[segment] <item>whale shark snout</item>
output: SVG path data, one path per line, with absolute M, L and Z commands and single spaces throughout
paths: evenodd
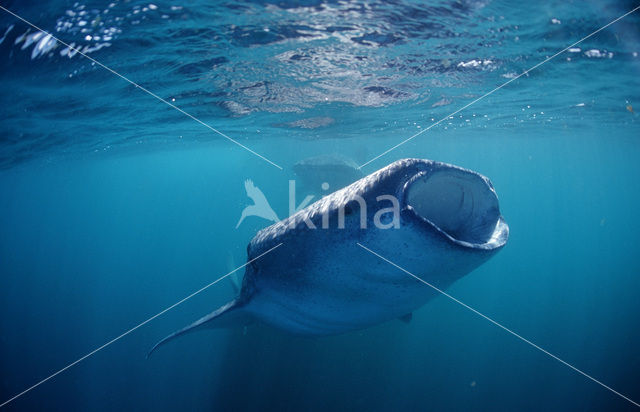
M 180 335 L 207 327 L 226 327 L 233 324 L 241 325 L 257 320 L 293 333 L 314 336 L 340 333 L 364 328 L 397 318 L 407 319 L 412 312 L 436 296 L 435 292 L 413 277 L 382 264 L 357 245 L 362 245 L 384 252 L 388 258 L 425 281 L 443 290 L 485 262 L 504 246 L 508 240 L 509 229 L 500 212 L 498 198 L 490 180 L 476 172 L 451 165 L 422 159 L 404 159 L 395 162 L 323 198 L 293 215 L 258 232 L 247 247 L 248 262 L 241 290 L 237 298 L 206 316 L 162 340 L 153 349 Z

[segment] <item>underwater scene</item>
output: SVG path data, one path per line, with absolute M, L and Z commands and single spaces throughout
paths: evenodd
M 640 8 L 638 0 L 609 0 L 520 2 L 500 0 L 212 0 L 50 0 L 0 0 L 0 411 L 631 411 L 640 408 Z

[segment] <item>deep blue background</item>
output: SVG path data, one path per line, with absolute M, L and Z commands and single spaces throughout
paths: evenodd
M 28 27 L 0 12 L 0 34 L 15 24 L 0 46 L 0 117 L 0 403 L 245 262 L 247 242 L 268 222 L 251 217 L 236 230 L 236 221 L 248 203 L 242 182 L 250 177 L 265 193 L 280 216 L 286 216 L 288 179 L 295 161 L 319 154 L 341 153 L 362 163 L 425 127 L 628 10 L 635 4 L 554 2 L 522 8 L 499 2 L 440 3 L 428 8 L 408 2 L 312 3 L 303 9 L 292 4 L 228 2 L 210 5 L 192 3 L 174 11 L 169 3 L 156 3 L 158 9 L 132 14 L 149 3 L 119 1 L 108 14 L 101 3 L 85 5 L 103 15 L 100 21 L 121 29 L 108 47 L 89 53 L 283 166 L 280 170 L 228 142 L 83 59 L 60 56 L 61 47 L 32 58 L 33 49 L 15 41 Z M 636 401 L 640 400 L 639 260 L 638 256 L 640 151 L 638 117 L 639 98 L 637 16 L 633 16 L 581 45 L 581 50 L 561 56 L 365 168 L 367 174 L 401 157 L 425 157 L 477 170 L 492 179 L 511 230 L 509 244 L 495 258 L 448 289 L 452 295 Z M 324 410 L 328 408 L 366 410 L 632 410 L 631 404 L 442 296 L 416 312 L 409 326 L 398 321 L 345 335 L 314 339 L 293 337 L 265 327 L 204 332 L 183 338 L 146 360 L 145 353 L 158 339 L 232 299 L 231 284 L 225 280 L 11 403 L 6 410 Z M 12 1 L 2 4 L 52 31 L 68 10 L 83 11 L 68 1 L 36 5 Z M 85 34 L 67 28 L 57 33 L 67 41 L 81 42 Z M 355 258 L 365 265 L 377 259 L 364 251 Z M 584 53 L 597 48 L 602 57 Z

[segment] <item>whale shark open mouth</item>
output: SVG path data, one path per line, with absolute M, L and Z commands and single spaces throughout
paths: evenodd
M 497 196 L 490 182 L 482 176 L 472 171 L 446 165 L 418 173 L 409 180 L 405 187 L 405 205 L 420 219 L 433 226 L 456 243 L 466 246 L 492 249 L 504 245 L 508 235 L 508 227 L 501 217 Z

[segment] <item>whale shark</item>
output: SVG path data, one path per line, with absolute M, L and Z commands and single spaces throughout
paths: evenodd
M 504 247 L 508 239 L 509 227 L 500 212 L 498 197 L 489 179 L 473 171 L 449 164 L 424 159 L 403 159 L 395 162 L 321 199 L 287 218 L 259 231 L 247 246 L 248 263 L 238 296 L 234 299 L 188 326 L 173 333 L 156 344 L 149 353 L 179 336 L 206 328 L 240 326 L 259 321 L 299 335 L 316 336 L 336 334 L 365 328 L 398 318 L 408 321 L 414 311 L 435 297 L 438 293 L 418 280 L 374 257 L 357 244 L 385 253 L 388 258 L 425 281 L 444 289 L 479 266 Z M 264 253 L 278 245 L 277 249 Z

